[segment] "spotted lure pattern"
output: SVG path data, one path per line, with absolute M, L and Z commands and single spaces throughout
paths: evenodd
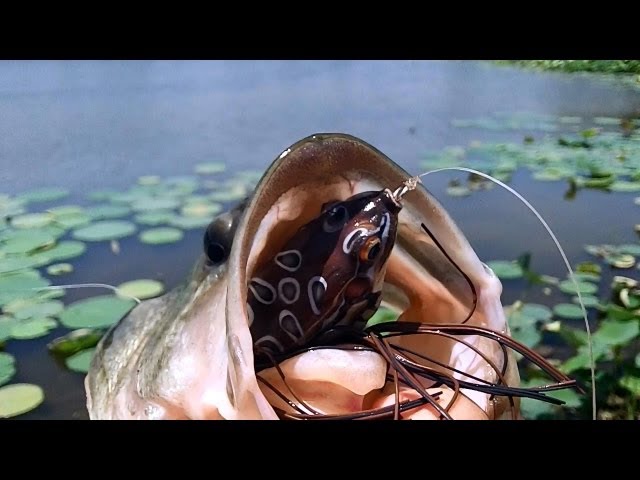
M 325 205 L 319 215 L 296 232 L 273 258 L 258 267 L 248 283 L 248 318 L 257 356 L 266 352 L 277 355 L 305 345 L 315 336 L 338 323 L 349 324 L 359 319 L 368 320 L 378 307 L 381 299 L 380 291 L 386 267 L 386 263 L 395 241 L 397 230 L 397 219 L 401 206 L 389 189 L 359 193 L 346 200 Z

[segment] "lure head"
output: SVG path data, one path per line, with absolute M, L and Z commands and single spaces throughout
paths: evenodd
M 320 332 L 338 323 L 349 324 L 359 319 L 367 320 L 378 307 L 387 262 L 396 238 L 398 217 L 401 206 L 390 190 L 362 192 L 347 199 L 323 205 L 320 215 L 301 227 L 285 244 L 275 256 L 257 269 L 249 282 L 248 306 L 250 326 L 257 352 L 264 349 L 275 355 L 303 345 Z

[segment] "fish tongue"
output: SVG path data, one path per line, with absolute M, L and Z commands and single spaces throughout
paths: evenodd
M 258 375 L 267 381 L 293 401 L 289 388 L 304 402 L 320 413 L 333 414 L 343 414 L 361 410 L 365 394 L 384 387 L 387 368 L 386 362 L 379 354 L 369 351 L 353 351 L 334 349 L 319 349 L 306 352 L 284 361 L 279 366 L 286 380 L 285 384 L 275 367 L 261 371 Z M 262 389 L 266 396 L 275 400 L 273 391 L 263 385 Z M 290 411 L 280 399 L 279 406 Z

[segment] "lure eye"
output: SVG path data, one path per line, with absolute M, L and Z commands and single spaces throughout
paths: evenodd
M 338 205 L 333 207 L 327 211 L 326 217 L 323 224 L 323 228 L 325 232 L 332 233 L 342 229 L 347 221 L 349 216 L 346 208 L 342 205 Z
M 359 252 L 359 257 L 361 261 L 366 262 L 375 260 L 381 251 L 381 240 L 377 237 L 371 237 L 366 240 Z

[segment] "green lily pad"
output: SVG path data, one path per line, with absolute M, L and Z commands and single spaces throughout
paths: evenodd
M 103 330 L 90 329 L 79 329 L 73 331 L 66 335 L 56 338 L 47 345 L 48 349 L 55 354 L 67 357 L 81 351 L 95 346 L 103 336 L 104 332 Z
M 15 228 L 22 229 L 29 229 L 40 228 L 45 226 L 52 222 L 54 216 L 48 213 L 27 213 L 29 214 L 20 215 L 12 218 L 11 222 L 11 226 Z
M 54 207 L 47 209 L 48 213 L 52 214 L 55 218 L 84 213 L 83 207 L 75 205 L 64 205 L 60 206 Z
M 169 223 L 170 226 L 185 230 L 194 229 L 199 229 L 208 226 L 212 219 L 208 217 L 193 217 L 177 216 L 173 216 Z
M 156 297 L 164 292 L 164 285 L 159 281 L 147 279 L 142 279 L 140 280 L 135 280 L 123 283 L 117 286 L 118 290 L 118 294 L 137 298 L 141 300 Z
M 512 329 L 512 333 L 511 334 L 514 339 L 530 348 L 534 348 L 542 339 L 542 334 L 533 326 L 524 326 Z
M 50 284 L 49 280 L 40 277 L 37 271 L 25 270 L 0 276 L 0 305 L 3 305 L 18 298 L 32 296 L 35 294 L 35 289 L 45 287 Z
M 607 319 L 602 322 L 597 331 L 593 335 L 594 339 L 603 344 L 615 346 L 616 345 L 625 345 L 640 334 L 640 326 L 637 320 L 620 321 Z
M 546 321 L 552 319 L 552 312 L 550 308 L 544 305 L 532 303 L 527 303 L 522 306 L 521 312 L 525 315 L 537 319 L 535 320 Z
M 564 303 L 556 305 L 553 309 L 554 314 L 561 317 L 571 319 L 578 319 L 583 318 L 583 313 L 581 308 L 579 305 Z
M 9 418 L 18 416 L 33 410 L 43 403 L 45 397 L 42 388 L 36 385 L 30 384 L 12 384 L 0 388 L 0 418 Z
M 57 327 L 57 323 L 52 318 L 42 318 L 32 319 L 16 323 L 11 329 L 11 334 L 12 338 L 21 340 L 38 338 L 47 335 L 50 330 Z
M 624 254 L 616 253 L 605 256 L 605 261 L 613 267 L 615 268 L 626 269 L 632 268 L 635 264 L 635 257 L 628 254 Z
M 73 265 L 68 263 L 59 263 L 51 265 L 47 268 L 47 273 L 53 276 L 57 276 L 73 272 Z
M 132 300 L 110 295 L 104 295 L 90 298 L 76 302 L 70 305 L 60 314 L 59 318 L 61 322 L 65 327 L 74 329 L 81 328 L 106 328 L 116 323 L 122 318 L 135 306 L 136 302 Z
M 563 292 L 569 294 L 577 294 L 578 290 L 583 295 L 592 295 L 598 291 L 598 287 L 592 283 L 587 282 L 583 281 L 577 281 L 577 288 L 573 281 L 568 279 L 559 283 L 559 289 Z
M 514 279 L 522 277 L 524 272 L 521 266 L 517 262 L 513 261 L 503 261 L 498 260 L 485 263 L 495 274 L 498 278 L 503 279 Z
M 17 321 L 11 317 L 4 315 L 0 315 L 0 344 L 7 340 L 11 338 L 11 329 Z
M 558 181 L 562 180 L 565 176 L 559 172 L 546 170 L 535 172 L 532 176 L 535 180 L 542 181 Z
M 211 193 L 208 198 L 216 202 L 226 202 L 236 200 L 240 200 L 244 198 L 247 194 L 247 190 L 245 186 L 241 184 L 237 184 L 227 188 L 219 189 L 216 191 Z
M 6 257 L 0 258 L 0 274 L 22 270 L 40 266 L 41 263 L 39 258 L 35 258 L 20 256 L 14 256 L 10 257 Z
M 159 176 L 153 175 L 145 175 L 147 176 L 142 176 L 138 178 L 137 183 L 140 185 L 146 186 L 157 185 L 161 182 L 161 178 Z
M 173 219 L 175 215 L 172 211 L 168 210 L 162 210 L 160 211 L 153 211 L 141 213 L 135 216 L 135 221 L 140 224 L 150 226 L 156 226 L 169 223 Z
M 51 248 L 45 251 L 47 257 L 51 258 L 52 261 L 59 261 L 66 260 L 80 256 L 86 251 L 86 245 L 82 242 L 70 240 L 66 240 L 57 244 Z
M 144 198 L 133 203 L 132 207 L 134 211 L 138 212 L 142 212 L 162 210 L 170 210 L 178 207 L 180 203 L 177 199 L 173 198 Z
M 562 364 L 561 369 L 564 373 L 569 374 L 577 370 L 590 368 L 590 356 L 586 353 L 580 353 L 570 358 Z
M 635 182 L 622 180 L 618 180 L 611 184 L 609 187 L 610 190 L 616 192 L 636 192 L 640 191 L 640 182 Z
M 620 379 L 619 385 L 633 393 L 636 397 L 640 397 L 640 378 L 628 375 Z
M 206 217 L 210 219 L 214 214 L 220 213 L 223 209 L 222 205 L 215 203 L 189 203 L 181 208 L 181 214 L 187 217 Z
M 15 359 L 10 353 L 0 352 L 0 386 L 1 386 L 9 382 L 16 374 Z
M 53 245 L 57 239 L 48 231 L 37 230 L 35 231 L 20 231 L 12 232 L 8 235 L 5 238 L 2 248 L 5 254 L 24 254 L 49 245 Z
M 214 174 L 223 172 L 225 169 L 225 164 L 220 162 L 210 162 L 208 163 L 200 163 L 195 166 L 194 170 L 197 174 L 204 175 Z
M 17 198 L 22 201 L 26 203 L 47 202 L 52 201 L 59 200 L 69 195 L 68 190 L 61 188 L 42 188 L 44 189 L 35 190 L 28 192 L 20 194 Z
M 73 237 L 82 241 L 101 241 L 119 239 L 133 234 L 136 230 L 136 226 L 131 222 L 119 220 L 112 221 L 100 221 L 73 231 Z
M 56 225 L 58 225 L 66 229 L 71 229 L 86 225 L 92 221 L 91 217 L 86 213 L 82 212 L 80 213 L 70 214 L 58 217 L 55 221 Z
M 43 301 L 39 301 L 37 299 L 20 302 L 16 309 L 13 304 L 4 306 L 4 311 L 13 315 L 15 319 L 22 320 L 38 317 L 50 317 L 57 316 L 64 308 L 64 304 L 60 301 L 55 300 Z
M 618 249 L 618 252 L 622 254 L 626 254 L 634 256 L 640 256 L 640 244 L 626 244 L 622 245 L 619 245 L 617 249 Z
M 597 307 L 600 303 L 599 299 L 595 296 L 591 295 L 582 295 L 582 301 L 584 305 L 586 308 L 590 308 Z M 580 300 L 578 296 L 575 296 L 571 298 L 572 302 L 579 305 L 580 301 L 578 300 Z
M 552 397 L 565 402 L 564 408 L 577 408 L 581 406 L 585 397 L 581 396 L 574 390 L 564 389 L 566 390 L 560 390 L 547 393 L 549 397 Z
M 90 349 L 83 350 L 72 355 L 66 359 L 65 363 L 68 369 L 80 373 L 88 373 L 90 366 L 95 350 L 94 348 L 88 348 Z
M 620 125 L 622 120 L 618 118 L 608 117 L 595 117 L 594 116 L 593 121 L 596 125 L 611 126 L 616 126 Z
M 129 215 L 131 212 L 130 208 L 124 205 L 116 205 L 107 204 L 103 205 L 99 205 L 88 208 L 85 212 L 94 220 L 102 220 L 123 217 Z
M 176 228 L 164 227 L 160 227 L 143 231 L 139 236 L 140 241 L 149 244 L 161 244 L 174 243 L 180 241 L 184 235 L 182 231 Z

